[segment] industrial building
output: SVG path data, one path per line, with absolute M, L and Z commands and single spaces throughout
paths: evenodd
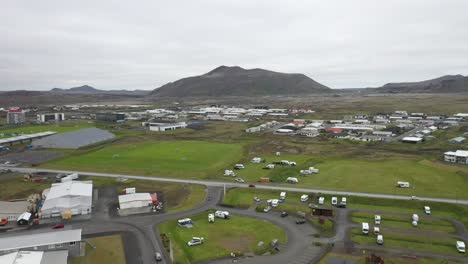
M 7 218 L 9 222 L 16 221 L 24 212 L 28 212 L 29 210 L 30 202 L 26 201 L 18 201 L 14 202 L 4 201 L 0 201 L 0 218 Z
M 157 196 L 154 192 L 154 194 L 146 193 L 131 193 L 129 194 L 119 195 L 118 199 L 119 201 L 119 208 L 122 209 L 136 208 L 147 207 L 156 206 L 158 205 L 158 201 Z
M 31 134 L 27 134 L 19 136 L 11 137 L 3 139 L 0 139 L 0 145 L 12 145 L 16 143 L 22 144 L 28 142 L 33 141 L 31 140 L 36 139 L 50 136 L 56 134 L 57 134 L 57 132 L 51 131 L 45 131 L 47 132 L 43 132 Z
M 148 126 L 150 131 L 163 131 L 174 130 L 187 127 L 187 123 L 185 122 L 180 122 L 176 123 L 144 123 L 144 126 Z
M 99 122 L 120 123 L 125 121 L 125 114 L 123 113 L 96 113 L 96 120 Z
M 70 181 L 68 182 L 52 184 L 51 188 L 44 190 L 42 194 L 44 201 L 42 206 L 40 209 L 39 214 L 40 218 L 61 217 L 67 218 L 76 215 L 86 215 L 91 214 L 92 208 L 92 200 L 93 186 L 92 181 Z
M 0 263 L 5 264 L 46 264 L 50 263 L 57 264 L 67 264 L 68 258 L 68 250 L 57 250 L 55 251 L 18 251 L 0 256 Z
M 59 122 L 65 120 L 65 116 L 64 113 L 51 113 L 47 114 L 38 114 L 37 117 L 37 121 L 42 123 L 51 122 Z
M 20 108 L 18 107 L 12 107 L 8 109 L 7 116 L 7 124 L 12 125 L 16 125 L 24 123 L 26 120 L 25 112 Z
M 22 235 L 12 233 L 11 235 L 1 236 L 0 239 L 0 255 L 3 255 L 20 251 L 61 251 L 66 250 L 70 256 L 79 256 L 81 252 L 81 248 L 80 244 L 82 237 L 82 229 L 75 229 L 73 230 L 52 231 L 33 233 L 29 233 Z M 51 264 L 56 262 L 47 262 Z
M 85 146 L 97 143 L 103 141 L 115 138 L 115 135 L 107 131 L 101 129 L 95 128 L 87 128 L 79 130 L 63 133 L 58 134 L 44 138 L 32 141 L 32 146 L 36 148 L 59 148 L 76 149 Z
M 444 155 L 444 159 L 446 162 L 459 163 L 464 164 L 468 164 L 468 151 L 466 150 L 458 150 L 454 152 L 453 151 L 445 152 Z

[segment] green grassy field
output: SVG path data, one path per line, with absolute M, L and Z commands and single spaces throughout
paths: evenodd
M 429 160 L 412 155 L 393 155 L 386 158 L 362 158 L 330 156 L 284 155 L 277 157 L 265 155 L 267 163 L 284 159 L 297 162 L 298 167 L 278 166 L 271 170 L 263 170 L 264 164 L 247 164 L 245 169 L 239 172 L 238 176 L 249 182 L 257 181 L 261 177 L 268 177 L 273 181 L 284 183 L 287 177 L 296 177 L 300 180 L 298 186 L 349 191 L 423 196 L 442 197 L 457 199 L 468 198 L 468 192 L 462 191 L 468 188 L 468 168 Z M 320 169 L 320 173 L 307 176 L 299 176 L 299 169 L 307 169 L 310 165 Z M 396 181 L 407 181 L 411 183 L 412 188 L 396 188 Z
M 154 192 L 156 191 L 162 195 L 165 202 L 164 205 L 165 212 L 171 212 L 187 210 L 201 203 L 206 198 L 206 190 L 205 186 L 192 184 L 185 184 L 164 182 L 137 180 L 128 180 L 124 182 L 117 182 L 114 178 L 98 177 L 86 177 L 82 180 L 92 180 L 95 189 L 105 185 L 113 185 L 119 191 L 123 190 L 124 188 L 135 187 L 138 192 Z
M 384 247 L 395 247 L 419 250 L 424 251 L 437 252 L 446 254 L 451 255 L 459 255 L 455 247 L 456 239 L 452 238 L 436 236 L 423 235 L 407 234 L 395 232 L 386 232 L 383 234 L 384 240 L 384 244 L 382 247 L 384 251 Z M 360 228 L 352 228 L 350 232 L 351 240 L 359 244 L 366 245 L 376 245 L 376 236 L 371 234 L 367 235 L 363 235 Z
M 50 183 L 40 183 L 27 181 L 23 181 L 22 176 L 18 176 L 11 178 L 7 178 L 0 180 L 0 200 L 24 199 L 28 197 L 31 194 L 38 193 L 42 193 L 43 190 L 50 187 Z M 4 176 L 2 175 L 0 178 Z
M 71 170 L 80 170 L 147 175 L 154 175 L 180 177 L 188 178 L 192 177 L 197 178 L 207 178 L 217 174 L 223 169 L 237 160 L 242 156 L 243 150 L 243 144 L 228 144 L 197 141 L 152 141 L 148 140 L 141 142 L 109 145 L 99 149 L 82 152 L 78 152 L 67 157 L 57 159 L 47 163 L 43 166 L 49 168 L 61 168 Z
M 379 252 L 375 252 L 375 254 L 383 258 L 386 264 L 387 263 L 410 264 L 418 263 L 419 264 L 460 264 L 463 262 L 449 261 L 443 259 L 427 258 L 416 258 L 418 259 L 411 258 L 407 258 L 396 256 L 394 256 Z M 334 257 L 342 259 L 351 260 L 355 260 L 359 264 L 366 264 L 365 257 L 372 253 L 367 251 L 367 255 L 360 252 L 355 255 L 347 254 L 342 253 L 330 252 L 320 260 L 317 264 L 327 264 L 327 257 Z
M 15 127 L 8 127 L 4 128 L 0 127 L 0 138 L 15 136 L 11 134 L 29 134 L 42 132 L 49 131 L 54 131 L 59 133 L 72 131 L 84 128 L 93 127 L 94 125 L 93 123 L 89 123 L 80 121 L 81 122 L 65 122 L 50 124 L 34 124 Z
M 232 252 L 242 253 L 253 252 L 260 250 L 264 251 L 265 246 L 257 246 L 258 242 L 262 241 L 267 245 L 273 239 L 278 239 L 282 243 L 286 241 L 286 234 L 281 228 L 267 221 L 251 218 L 232 215 L 231 219 L 227 220 L 216 218 L 214 223 L 208 223 L 207 216 L 208 212 L 190 216 L 194 224 L 193 228 L 183 228 L 178 226 L 175 219 L 159 225 L 157 227 L 161 235 L 166 236 L 173 241 L 175 263 L 192 263 L 198 261 L 227 256 Z M 202 245 L 189 247 L 187 243 L 193 236 L 204 237 L 205 241 Z
M 431 206 L 431 212 L 433 216 L 448 217 L 456 219 L 462 222 L 468 228 L 468 206 L 453 204 L 434 202 L 429 202 L 417 200 L 405 200 L 381 199 L 353 196 L 347 196 L 347 207 L 352 208 L 358 208 L 374 210 L 379 210 L 393 212 L 408 213 L 409 215 L 416 213 L 422 216 L 424 215 L 423 206 Z M 247 207 L 251 205 L 253 197 L 257 196 L 261 198 L 268 199 L 279 197 L 279 191 L 264 190 L 255 188 L 230 188 L 227 192 L 223 199 L 223 204 L 236 207 Z M 287 201 L 299 201 L 299 197 L 304 193 L 291 192 L 287 192 Z M 331 197 L 336 195 L 317 194 L 317 197 L 321 196 L 325 197 L 325 205 L 330 205 Z M 308 203 L 317 203 L 317 201 L 309 199 Z M 338 196 L 339 200 L 342 196 Z
M 97 237 L 88 239 L 88 241 L 96 247 L 94 250 L 90 245 L 86 245 L 86 255 L 81 257 L 73 257 L 71 264 L 86 264 L 103 263 L 124 264 L 126 263 L 122 240 L 121 235 L 113 235 L 111 236 Z
M 408 214 L 407 216 L 399 215 L 393 215 L 388 213 L 386 214 L 378 214 L 382 217 L 381 224 L 377 225 L 384 228 L 386 227 L 406 229 L 416 230 L 420 230 L 437 231 L 449 233 L 455 233 L 456 230 L 452 223 L 446 220 L 434 219 L 429 218 L 422 214 L 418 214 L 420 220 L 417 227 L 413 227 L 410 220 L 412 214 Z M 369 222 L 373 227 L 374 219 L 374 214 L 370 213 L 358 212 L 353 212 L 351 215 L 351 220 L 355 223 L 359 224 L 363 222 Z

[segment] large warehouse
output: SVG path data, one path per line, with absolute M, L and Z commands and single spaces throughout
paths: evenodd
M 67 215 L 86 215 L 91 213 L 93 186 L 92 181 L 70 181 L 68 182 L 52 184 L 51 188 L 44 190 L 42 194 L 45 200 L 41 209 L 40 210 L 40 217 L 43 218 L 57 217 Z
M 107 131 L 101 129 L 95 128 L 87 128 L 78 130 L 64 133 L 56 134 L 55 135 L 33 141 L 32 144 L 35 148 L 65 148 L 74 149 L 93 144 L 103 141 L 115 138 L 115 135 Z

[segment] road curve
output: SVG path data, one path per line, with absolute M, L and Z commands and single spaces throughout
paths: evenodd
M 97 172 L 74 171 L 66 170 L 60 170 L 36 168 L 12 167 L 0 167 L 0 169 L 9 169 L 13 171 L 24 173 L 46 172 L 55 173 L 77 173 L 81 175 L 101 177 L 124 178 L 132 179 L 156 181 L 182 183 L 197 184 L 215 187 L 248 187 L 248 184 L 235 183 L 219 181 L 199 180 L 191 179 L 173 178 L 154 176 L 128 175 L 124 174 L 101 173 Z M 355 192 L 341 191 L 307 188 L 301 188 L 280 186 L 268 185 L 257 185 L 257 189 L 280 190 L 298 192 L 312 192 L 328 194 L 333 194 L 345 196 L 355 196 L 375 198 L 406 200 L 411 199 L 411 196 L 406 196 L 385 194 L 373 193 Z M 448 203 L 468 205 L 468 200 L 453 199 L 432 197 L 418 197 L 419 200 Z

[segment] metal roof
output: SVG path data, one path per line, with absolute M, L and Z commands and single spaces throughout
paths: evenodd
M 13 250 L 25 248 L 29 248 L 37 246 L 42 246 L 47 245 L 64 243 L 81 241 L 81 229 L 75 229 L 71 230 L 67 230 L 39 233 L 24 235 L 4 236 L 0 237 L 0 251 L 9 250 Z
M 150 194 L 148 193 L 134 193 L 130 194 L 120 195 L 118 196 L 119 204 L 131 202 L 136 201 L 147 201 L 151 202 L 152 200 L 152 198 Z
M 38 133 L 28 134 L 12 137 L 4 139 L 0 139 L 0 144 L 6 144 L 11 143 L 22 140 L 33 139 L 35 138 L 48 136 L 52 135 L 57 134 L 57 132 L 51 131 L 45 131 L 47 132 L 42 132 Z

